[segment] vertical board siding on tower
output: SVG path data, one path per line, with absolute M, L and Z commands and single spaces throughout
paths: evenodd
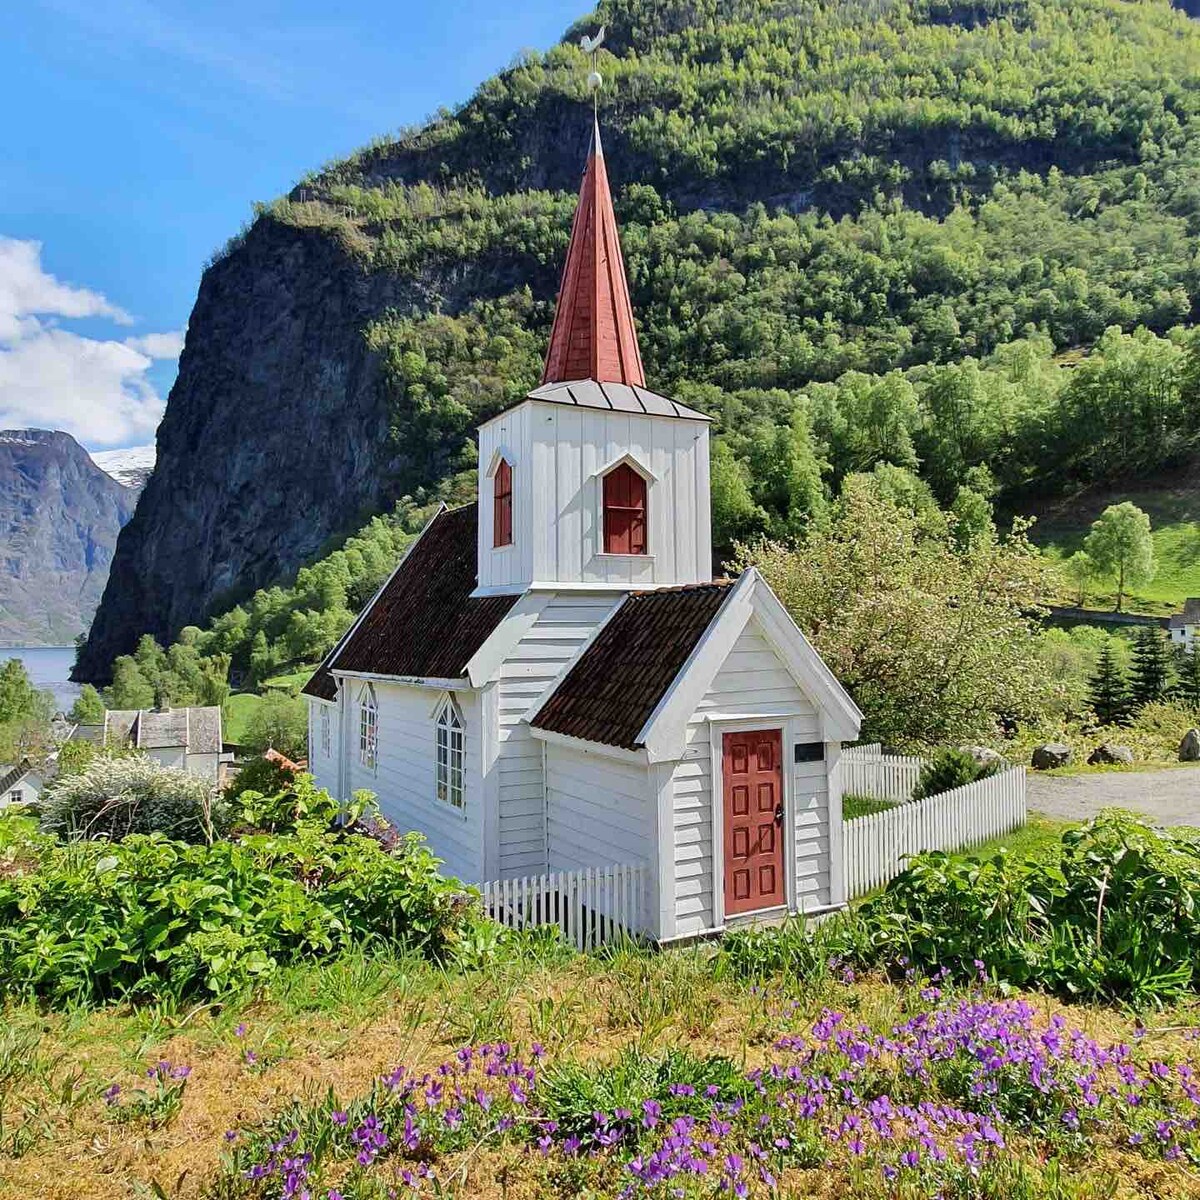
M 646 863 L 652 842 L 652 808 L 644 765 L 627 763 L 578 749 L 547 743 L 546 748 L 549 871 L 570 871 L 587 867 Z
M 445 862 L 444 872 L 472 882 L 483 878 L 482 845 L 481 713 L 478 694 L 470 691 L 454 693 L 464 719 L 464 808 L 460 811 L 437 799 L 435 780 L 436 747 L 435 710 L 442 695 L 435 690 L 376 681 L 374 685 L 378 710 L 378 765 L 374 771 L 361 764 L 358 745 L 358 703 L 362 685 L 347 681 L 352 690 L 345 741 L 349 765 L 349 792 L 364 788 L 377 794 L 382 814 L 402 831 L 419 830 L 424 834 L 433 853 Z
M 499 878 L 533 874 L 546 869 L 546 820 L 543 781 L 542 743 L 533 737 L 523 719 L 620 599 L 617 595 L 566 593 L 552 598 L 502 667 L 499 688 L 500 745 L 496 769 L 499 773 Z
M 560 582 L 629 586 L 707 582 L 711 575 L 707 427 L 705 422 L 532 401 L 481 427 L 479 454 L 480 498 L 479 583 L 486 588 Z M 627 453 L 655 476 L 648 486 L 648 553 L 644 555 L 605 555 L 603 551 L 601 471 Z M 498 449 L 504 447 L 513 455 L 514 545 L 498 550 L 491 545 L 493 488 L 486 474 Z
M 512 410 L 501 419 L 482 426 L 479 433 L 479 489 L 480 505 L 478 546 L 479 584 L 487 586 L 518 586 L 531 578 L 533 552 L 528 530 L 535 529 L 530 405 L 522 405 Z M 513 542 L 509 547 L 495 548 L 492 541 L 494 492 L 487 474 L 496 453 L 502 449 L 512 456 L 513 482 Z
M 705 717 L 764 715 L 764 728 L 777 725 L 780 714 L 786 714 L 794 740 L 784 742 L 785 770 L 790 773 L 790 798 L 795 840 L 794 881 L 796 902 L 808 910 L 830 903 L 830 844 L 828 780 L 824 761 L 793 764 L 792 742 L 820 740 L 820 720 L 815 706 L 793 680 L 752 620 L 737 640 L 689 726 L 687 755 L 673 770 L 676 933 L 681 936 L 698 934 L 715 927 L 714 888 L 724 884 L 715 878 L 716 862 L 713 847 L 713 805 L 721 803 L 720 772 L 714 772 L 711 757 L 710 726 Z

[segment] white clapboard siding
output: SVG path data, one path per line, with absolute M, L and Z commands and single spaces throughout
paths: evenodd
M 852 899 L 884 885 L 904 870 L 909 856 L 932 850 L 951 851 L 972 847 L 1025 825 L 1026 819 L 1026 776 L 1024 767 L 1014 767 L 971 784 L 922 800 L 844 822 L 843 844 L 847 894 Z
M 841 759 L 842 781 L 845 794 L 866 796 L 876 799 L 902 804 L 909 802 L 917 785 L 924 762 L 918 757 L 883 754 L 879 743 L 844 748 Z
M 639 865 L 612 865 L 568 872 L 551 872 L 529 877 L 511 878 L 484 883 L 481 889 L 484 911 L 501 924 L 518 929 L 557 925 L 568 942 L 582 952 L 641 934 L 644 929 L 644 897 L 647 869 Z
M 576 747 L 566 747 L 547 743 L 545 747 L 546 787 L 546 832 L 547 860 L 544 869 L 569 872 L 616 862 L 633 863 L 645 861 L 652 843 L 655 815 L 648 790 L 644 765 L 617 760 Z
M 820 740 L 820 718 L 813 703 L 794 681 L 753 619 L 741 633 L 688 726 L 688 753 L 672 772 L 676 936 L 696 936 L 716 927 L 715 889 L 719 887 L 713 838 L 713 805 L 722 803 L 720 773 L 712 764 L 710 719 L 720 721 L 723 715 L 745 718 L 762 713 L 764 728 L 787 727 L 794 742 Z M 824 761 L 791 765 L 790 743 L 785 751 L 786 769 L 792 772 L 791 801 L 795 824 L 794 898 L 798 907 L 812 910 L 830 903 L 829 841 L 829 792 Z
M 378 709 L 378 755 L 374 769 L 362 763 L 359 751 L 359 706 L 369 685 L 356 681 L 349 684 L 350 702 L 341 732 L 348 765 L 347 793 L 362 789 L 375 793 L 382 815 L 401 831 L 418 831 L 425 836 L 432 851 L 444 864 L 444 873 L 470 882 L 482 877 L 483 791 L 480 764 L 481 708 L 478 692 L 463 690 L 454 694 L 464 722 L 464 805 L 460 810 L 436 798 L 436 733 L 434 713 L 440 697 L 436 690 L 376 680 L 373 685 Z
M 708 426 L 704 421 L 530 401 L 505 412 L 481 426 L 479 433 L 479 583 L 482 588 L 518 588 L 533 583 L 624 587 L 707 582 L 711 577 L 711 549 Z M 602 474 L 625 455 L 630 455 L 648 477 L 648 554 L 640 556 L 603 554 L 602 540 Z M 497 549 L 493 546 L 493 479 L 490 472 L 497 454 L 508 455 L 513 469 L 513 545 Z
M 578 653 L 580 648 L 621 598 L 617 593 L 595 594 L 567 592 L 552 598 L 501 668 L 499 687 L 499 749 L 497 758 L 499 815 L 498 875 L 502 877 L 529 876 L 556 864 L 547 861 L 546 805 L 542 743 L 533 738 L 525 717 Z

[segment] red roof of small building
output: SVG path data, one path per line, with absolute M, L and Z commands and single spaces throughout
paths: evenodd
M 600 137 L 596 124 L 574 220 L 542 381 L 546 384 L 587 379 L 645 387 L 645 379 Z

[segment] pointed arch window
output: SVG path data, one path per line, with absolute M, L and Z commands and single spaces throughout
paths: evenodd
M 493 507 L 494 529 L 494 547 L 498 548 L 511 545 L 513 541 L 513 512 L 512 467 L 506 459 L 501 458 L 494 473 L 494 502 Z
M 372 771 L 376 770 L 378 759 L 378 708 L 373 686 L 369 684 L 360 692 L 359 713 L 359 747 L 360 765 Z
M 627 463 L 621 463 L 606 474 L 603 481 L 603 507 L 604 552 L 610 554 L 643 555 L 647 553 L 646 525 L 647 485 L 645 478 Z
M 448 697 L 439 710 L 436 719 L 436 794 L 438 800 L 460 811 L 465 807 L 464 782 L 464 726 L 461 714 L 452 697 Z

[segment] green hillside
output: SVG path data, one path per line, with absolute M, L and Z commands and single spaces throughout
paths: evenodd
M 1185 597 L 1200 595 L 1200 475 L 1193 466 L 1182 470 L 1165 472 L 1150 485 L 1143 483 L 1098 489 L 1047 504 L 1034 529 L 1034 540 L 1056 558 L 1065 558 L 1081 547 L 1091 525 L 1108 505 L 1129 499 L 1151 517 L 1157 572 L 1151 581 L 1134 588 L 1125 606 L 1133 611 L 1162 614 L 1178 611 Z M 1100 584 L 1089 597 L 1089 604 L 1100 607 L 1111 606 L 1114 598 L 1109 588 Z
M 1200 360 L 1192 327 L 1200 294 L 1200 29 L 1164 1 L 1060 0 L 961 4 L 914 2 L 819 4 L 806 0 L 622 0 L 602 4 L 547 54 L 531 54 L 484 84 L 465 106 L 329 166 L 257 213 L 254 225 L 223 252 L 231 257 L 272 229 L 331 240 L 371 278 L 400 280 L 412 302 L 382 310 L 361 331 L 383 365 L 382 396 L 392 440 L 405 451 L 404 485 L 422 489 L 408 518 L 433 494 L 463 495 L 474 459 L 473 427 L 536 383 L 590 123 L 579 32 L 606 24 L 601 117 L 649 380 L 717 417 L 713 499 L 719 548 L 753 534 L 800 537 L 849 474 L 888 464 L 918 472 L 943 506 L 990 496 L 1006 512 L 1087 488 L 1128 490 L 1189 459 L 1200 431 Z M 353 566 L 349 578 L 274 593 L 249 622 L 220 619 L 194 643 L 202 654 L 217 647 L 253 678 L 326 649 L 365 594 Z M 1185 554 L 1164 588 L 1191 587 Z

